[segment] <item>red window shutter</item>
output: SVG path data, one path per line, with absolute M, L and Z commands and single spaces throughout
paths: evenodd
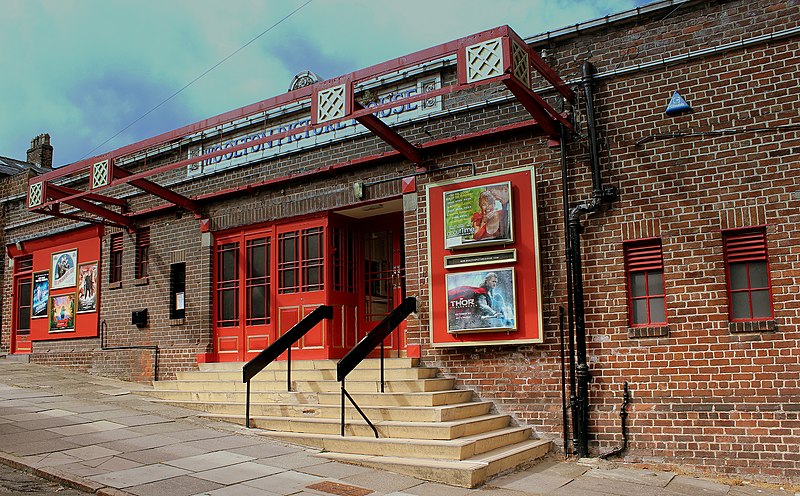
M 763 260 L 767 259 L 766 234 L 764 231 L 729 235 L 725 237 L 725 251 L 728 263 L 732 263 Z
M 121 252 L 123 248 L 123 238 L 121 234 L 115 234 L 111 236 L 111 252 Z
M 27 272 L 33 270 L 33 255 L 28 255 L 24 256 L 18 257 L 15 259 L 14 270 L 15 273 Z
M 628 270 L 631 272 L 663 270 L 663 263 L 660 243 L 656 242 L 649 242 L 645 244 L 636 244 L 626 245 L 626 259 L 628 266 Z
M 150 245 L 150 228 L 146 228 L 138 231 L 136 240 L 138 248 L 146 247 Z

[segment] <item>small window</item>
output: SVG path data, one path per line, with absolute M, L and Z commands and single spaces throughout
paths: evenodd
M 645 241 L 626 243 L 624 248 L 628 290 L 629 314 L 630 323 L 632 327 L 653 326 L 662 326 L 667 324 L 665 291 L 664 286 L 662 249 L 660 239 L 654 239 Z
M 772 320 L 773 312 L 765 230 L 753 230 L 731 231 L 723 235 L 729 305 L 729 316 L 731 321 L 741 321 Z
M 122 233 L 117 233 L 110 236 L 110 252 L 109 275 L 109 283 L 114 283 L 122 281 L 122 266 L 123 244 L 123 238 Z
M 279 293 L 284 294 L 295 293 L 299 291 L 299 266 L 298 245 L 299 231 L 293 231 L 291 232 L 283 233 L 279 235 L 279 258 L 278 265 L 279 287 Z
M 149 259 L 150 237 L 150 227 L 140 229 L 136 231 L 136 246 L 135 269 L 135 277 L 138 279 L 146 277 L 149 275 Z
M 303 283 L 302 287 L 303 291 L 311 291 L 322 290 L 324 287 L 324 266 L 323 231 L 322 226 L 304 230 L 302 234 L 303 244 L 302 275 L 303 279 Z
M 185 283 L 186 263 L 181 263 L 170 264 L 170 306 L 169 319 L 181 319 L 185 317 Z
M 24 256 L 21 256 L 14 259 L 14 273 L 18 274 L 32 271 L 33 267 L 33 255 L 28 255 Z

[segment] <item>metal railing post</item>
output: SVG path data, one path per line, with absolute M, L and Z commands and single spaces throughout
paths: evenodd
M 249 379 L 246 383 L 246 428 L 250 428 L 250 381 Z
M 384 351 L 385 347 L 383 341 L 381 341 L 381 347 L 380 345 L 381 350 L 380 359 L 380 370 L 381 392 L 385 392 L 384 387 L 385 382 L 384 379 Z
M 292 363 L 291 358 L 291 345 L 287 350 L 287 392 L 291 392 L 291 367 Z

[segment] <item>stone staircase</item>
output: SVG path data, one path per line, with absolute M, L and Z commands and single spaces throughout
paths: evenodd
M 292 363 L 292 392 L 287 392 L 286 361 L 273 362 L 251 381 L 250 425 L 270 437 L 323 450 L 320 456 L 339 461 L 384 469 L 425 479 L 463 487 L 476 487 L 494 475 L 532 462 L 544 456 L 550 450 L 550 442 L 531 438 L 531 428 L 512 425 L 511 416 L 494 413 L 492 402 L 475 400 L 471 391 L 453 389 L 455 380 L 439 377 L 437 368 L 420 367 L 418 359 L 393 358 L 385 360 L 385 392 L 380 393 L 380 360 L 365 360 L 347 378 L 346 389 L 379 432 L 379 439 L 347 400 L 345 414 L 345 437 L 340 436 L 341 395 L 340 385 L 336 380 L 336 362 L 332 360 L 296 361 Z M 152 390 L 140 391 L 157 401 L 203 411 L 207 417 L 244 424 L 245 418 L 246 385 L 242 381 L 242 363 L 201 363 L 199 371 L 178 373 L 177 381 L 156 381 Z

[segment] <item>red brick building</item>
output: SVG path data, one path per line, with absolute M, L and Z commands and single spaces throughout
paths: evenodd
M 624 384 L 630 389 L 625 460 L 676 465 L 770 481 L 800 481 L 800 350 L 800 244 L 800 186 L 797 69 L 800 56 L 800 2 L 771 0 L 766 2 L 670 0 L 523 40 L 509 29 L 500 28 L 309 86 L 36 177 L 4 203 L 6 253 L 1 350 L 29 354 L 31 360 L 136 380 L 165 379 L 202 361 L 242 361 L 254 355 L 320 303 L 334 305 L 336 318 L 301 342 L 294 358 L 339 358 L 406 295 L 418 298 L 418 311 L 386 346 L 393 354 L 419 356 L 546 437 L 562 438 L 562 369 L 573 409 L 569 448 L 596 456 L 618 446 Z M 19 329 L 19 308 L 32 312 L 29 329 Z M 477 316 L 487 293 L 490 310 Z M 561 326 L 558 307 L 568 310 Z

